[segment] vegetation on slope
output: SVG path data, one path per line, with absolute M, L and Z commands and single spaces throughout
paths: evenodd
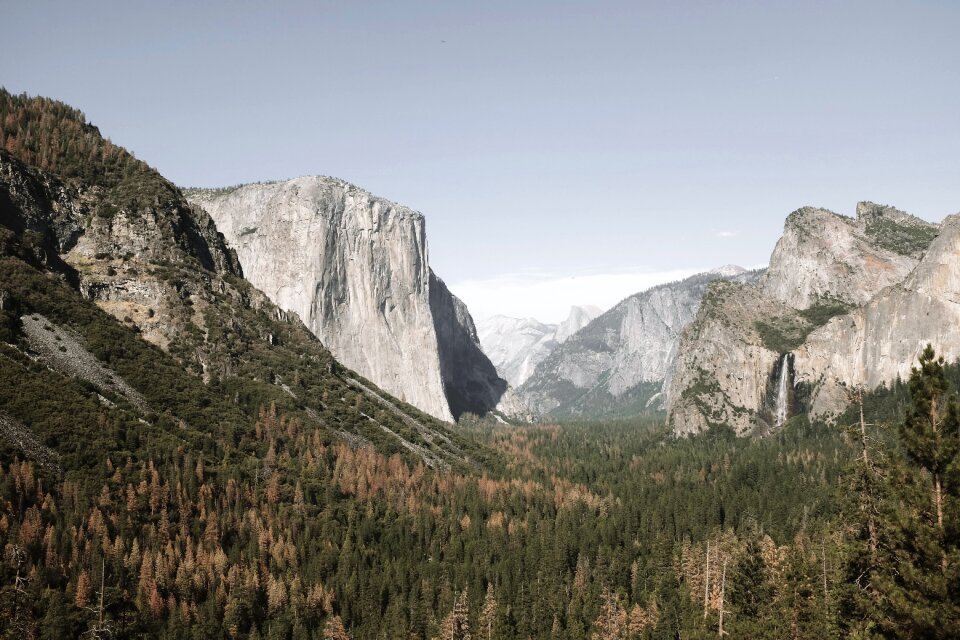
M 185 295 L 170 313 L 184 316 L 166 351 L 143 340 L 136 324 L 107 314 L 83 296 L 52 262 L 33 231 L 6 224 L 18 216 L 10 198 L 0 202 L 0 437 L 0 633 L 10 638 L 383 638 L 565 638 L 846 637 L 950 637 L 958 634 L 958 409 L 950 398 L 960 372 L 927 356 L 912 380 L 866 395 L 864 429 L 854 413 L 840 418 L 853 432 L 796 418 L 765 439 L 738 439 L 723 426 L 678 441 L 655 420 L 515 428 L 480 424 L 453 431 L 393 399 L 384 405 L 332 359 L 297 321 L 286 317 L 241 279 L 190 263 L 149 265 L 153 275 Z M 57 159 L 44 158 L 56 145 L 26 143 L 46 131 L 73 131 L 65 141 L 94 133 L 68 123 L 83 120 L 62 108 L 40 101 L 38 118 L 4 115 L 4 145 L 11 150 L 9 130 L 19 131 L 13 152 L 84 187 L 109 174 L 102 152 L 94 167 L 74 169 L 61 141 Z M 72 334 L 89 353 L 144 397 L 146 409 L 85 378 L 70 377 L 32 350 L 20 320 L 26 314 Z M 865 424 L 903 423 L 900 433 Z
M 786 353 L 795 349 L 802 345 L 811 332 L 824 325 L 835 316 L 846 314 L 852 309 L 851 305 L 836 300 L 824 299 L 806 309 L 800 310 L 792 314 L 755 321 L 754 326 L 760 337 L 765 348 L 777 353 Z
M 104 193 L 105 204 L 97 211 L 104 216 L 112 215 L 119 207 L 137 208 L 172 200 L 177 194 L 176 187 L 123 148 L 102 137 L 96 127 L 88 123 L 83 113 L 60 102 L 47 98 L 12 94 L 0 87 L 0 147 L 27 164 L 48 172 L 70 183 L 100 188 Z
M 899 223 L 888 218 L 881 217 L 870 221 L 866 227 L 866 232 L 877 245 L 888 250 L 907 256 L 915 256 L 923 253 L 938 234 L 938 229 L 934 226 L 922 224 Z

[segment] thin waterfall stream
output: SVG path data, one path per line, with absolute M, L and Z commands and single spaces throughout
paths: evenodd
M 782 361 L 776 403 L 776 425 L 780 426 L 785 423 L 789 415 L 790 367 L 791 354 L 784 354 Z

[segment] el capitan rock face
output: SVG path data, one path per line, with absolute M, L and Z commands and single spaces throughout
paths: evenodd
M 922 346 L 929 342 L 952 359 L 960 352 L 960 333 L 953 330 L 957 321 L 955 275 L 960 268 L 954 217 L 948 218 L 942 228 L 890 207 L 864 202 L 857 206 L 857 218 L 847 218 L 825 210 L 807 207 L 788 216 L 783 235 L 772 254 L 770 268 L 757 284 L 732 293 L 717 286 L 716 295 L 707 295 L 691 327 L 684 333 L 668 388 L 668 415 L 676 433 L 695 433 L 717 423 L 730 424 L 740 434 L 763 432 L 800 411 L 829 418 L 847 406 L 851 387 L 871 388 L 907 375 Z
M 232 190 L 192 190 L 187 193 L 191 201 L 208 211 L 238 256 L 246 277 L 281 307 L 297 314 L 339 360 L 396 396 L 441 419 L 451 420 L 463 410 L 482 413 L 495 408 L 507 388 L 478 347 L 471 351 L 464 345 L 477 339 L 468 312 L 430 273 L 424 218 L 420 213 L 377 197 L 342 180 L 325 177 L 304 177 L 282 182 L 245 185 Z M 451 343 L 440 345 L 440 335 Z

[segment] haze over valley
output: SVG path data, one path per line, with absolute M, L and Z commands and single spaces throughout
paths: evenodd
M 0 630 L 2 638 L 217 638 L 225 640 L 805 638 L 957 638 L 960 633 L 960 223 L 957 8 L 943 3 L 446 3 L 133 4 L 106 2 L 5 6 L 0 71 Z

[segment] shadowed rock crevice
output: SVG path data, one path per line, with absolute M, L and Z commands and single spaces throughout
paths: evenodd
M 451 293 L 442 280 L 430 270 L 430 307 L 438 342 L 441 377 L 451 412 L 456 420 L 465 413 L 482 415 L 497 408 L 508 391 L 508 383 L 500 377 L 491 361 L 481 350 L 473 321 L 464 303 Z

